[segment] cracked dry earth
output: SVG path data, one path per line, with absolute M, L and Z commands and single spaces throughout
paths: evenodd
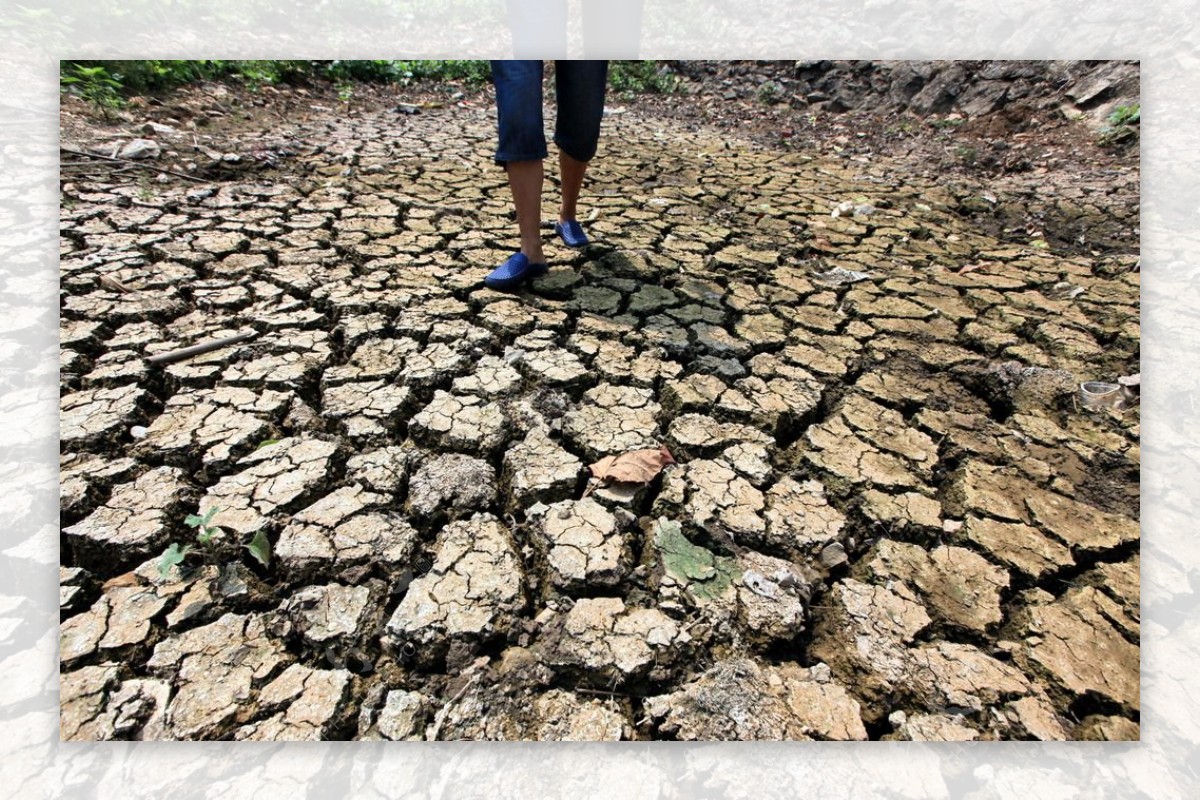
M 487 291 L 481 282 L 515 242 L 504 175 L 490 164 L 494 122 L 485 110 L 464 108 L 315 120 L 304 133 L 318 145 L 298 173 L 146 190 L 82 179 L 66 188 L 62 220 L 62 403 L 61 732 L 64 739 L 824 739 L 841 740 L 1136 739 L 1139 735 L 1138 411 L 1084 410 L 1074 401 L 1080 382 L 1137 373 L 1139 348 L 1136 254 L 1067 254 L 990 239 L 972 214 L 986 188 L 921 178 L 906 161 L 780 153 L 714 130 L 686 130 L 632 113 L 609 116 L 586 196 L 592 247 L 577 253 L 549 243 L 552 271 L 516 296 Z M 663 443 L 678 460 L 649 485 L 587 487 L 586 465 L 602 457 Z M 191 541 L 184 516 L 213 509 L 223 533 L 214 560 L 191 558 L 162 579 L 155 562 L 167 543 Z M 147 357 L 248 329 L 255 338 L 166 366 Z M 1071 203 L 1103 219 L 1108 188 L 1065 184 L 1047 203 Z M 238 547 L 262 530 L 275 554 L 264 569 Z M 836 266 L 868 275 L 845 285 L 813 278 Z

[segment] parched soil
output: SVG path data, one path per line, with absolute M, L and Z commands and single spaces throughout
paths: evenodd
M 358 92 L 348 103 L 323 89 L 248 92 L 209 85 L 145 104 L 108 123 L 64 99 L 61 273 L 62 447 L 61 690 L 63 739 L 1137 739 L 1139 735 L 1139 417 L 1133 380 L 1114 409 L 1083 405 L 1079 385 L 1138 374 L 1137 167 L 1130 154 L 1098 149 L 1085 123 L 1049 125 L 1028 137 L 1029 165 L 966 163 L 958 147 L 990 148 L 983 122 L 892 133 L 897 120 L 779 108 L 723 90 L 718 113 L 701 90 L 669 99 L 612 99 L 582 208 L 592 246 L 568 251 L 546 230 L 550 272 L 516 295 L 485 290 L 482 279 L 516 247 L 505 175 L 491 163 L 495 118 L 487 91 Z M 599 484 L 586 468 L 603 457 L 662 446 L 675 458 L 647 484 Z M 158 556 L 172 543 L 197 545 L 185 517 L 212 511 L 219 534 L 162 576 Z M 138 135 L 158 144 L 152 158 L 108 161 L 79 153 L 117 154 Z M 152 360 L 180 348 L 243 333 L 248 337 L 189 359 Z M 264 567 L 245 546 L 264 534 L 273 553 Z

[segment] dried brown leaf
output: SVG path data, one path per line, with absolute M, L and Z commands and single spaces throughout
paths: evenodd
M 644 449 L 627 452 L 616 456 L 607 456 L 590 465 L 589 469 L 594 477 L 600 480 L 633 483 L 647 483 L 653 480 L 665 466 L 675 461 L 669 451 L 664 446 L 657 449 Z

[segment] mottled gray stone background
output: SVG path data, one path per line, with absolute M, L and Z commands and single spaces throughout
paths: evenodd
M 1200 792 L 1197 607 L 1197 416 L 1199 260 L 1200 42 L 1192 3 L 1176 0 L 1141 5 L 1123 0 L 900 3 L 895 0 L 792 4 L 778 0 L 646 0 L 640 54 L 647 58 L 953 58 L 1142 59 L 1144 327 L 1143 432 L 1143 743 L 811 744 L 383 744 L 332 743 L 259 746 L 228 743 L 58 744 L 56 571 L 57 555 L 57 78 L 59 58 L 424 58 L 503 57 L 511 51 L 502 0 L 295 2 L 291 0 L 229 0 L 48 2 L 29 0 L 0 9 L 0 433 L 0 795 L 7 797 L 586 797 L 1196 797 Z M 614 33 L 611 54 L 629 57 L 632 39 Z M 572 22 L 571 55 L 580 54 L 578 22 Z

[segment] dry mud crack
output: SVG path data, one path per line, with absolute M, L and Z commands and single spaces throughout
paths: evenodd
M 503 174 L 490 164 L 495 120 L 479 106 L 319 117 L 288 132 L 311 145 L 283 171 L 205 185 L 140 186 L 79 177 L 62 188 L 62 736 L 67 739 L 1082 739 L 1139 736 L 1138 410 L 1081 409 L 1077 385 L 1139 372 L 1137 253 L 1101 249 L 1087 255 L 992 239 L 971 209 L 1007 201 L 1004 186 L 940 181 L 900 158 L 783 152 L 712 130 L 632 113 L 609 116 L 585 197 L 592 247 L 576 253 L 547 240 L 552 270 L 516 296 L 485 290 L 482 278 L 507 256 L 515 238 Z M 584 465 L 608 455 L 664 443 L 678 458 L 650 486 L 589 492 Z M 163 579 L 154 560 L 169 541 L 191 542 L 184 516 L 213 509 L 224 534 L 211 565 L 192 558 Z M 1058 174 L 1054 185 L 1095 212 L 1126 219 L 1101 182 Z M 167 366 L 146 361 L 152 355 L 251 329 L 256 337 Z M 275 558 L 263 568 L 237 546 L 263 531 Z

